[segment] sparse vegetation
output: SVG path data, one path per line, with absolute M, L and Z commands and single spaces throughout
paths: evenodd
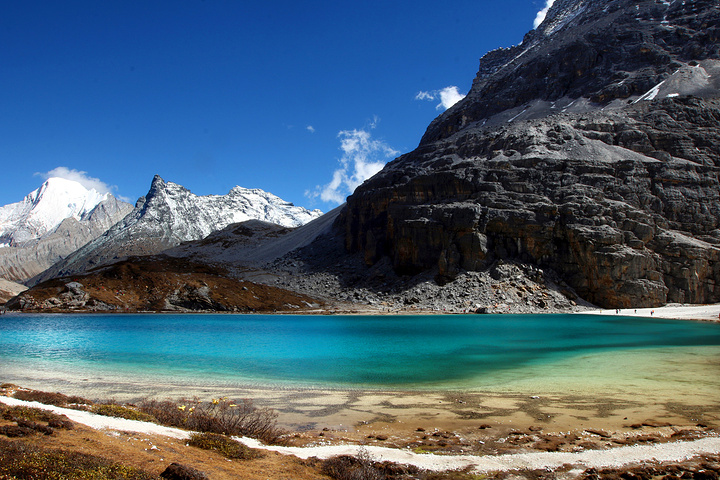
M 96 404 L 91 407 L 90 412 L 101 415 L 141 421 L 148 422 L 157 423 L 157 419 L 151 415 L 138 410 L 136 407 L 117 404 L 115 403 L 109 403 L 105 404 Z
M 367 451 L 361 448 L 357 456 L 353 456 L 345 455 L 333 457 L 324 461 L 321 468 L 321 472 L 336 480 L 383 480 L 387 477 L 373 464 L 375 463 Z
M 39 422 L 45 422 L 56 428 L 72 429 L 73 425 L 71 421 L 66 416 L 53 413 L 49 411 L 37 408 L 21 406 L 6 406 L 0 403 L 0 414 L 3 419 L 14 421 L 21 420 Z
M 91 401 L 77 396 L 68 396 L 63 394 L 24 389 L 12 384 L 4 383 L 0 387 L 8 393 L 12 390 L 12 397 L 27 401 L 35 401 L 45 404 L 88 410 L 96 414 L 155 423 L 202 432 L 216 433 L 223 435 L 243 435 L 258 439 L 267 443 L 276 444 L 286 432 L 277 427 L 277 414 L 273 409 L 255 407 L 252 400 L 246 399 L 236 404 L 226 397 L 204 402 L 197 399 L 176 401 L 145 400 L 139 406 L 123 405 L 113 402 L 95 404 Z M 12 407 L 15 415 L 31 421 L 49 421 L 50 416 L 60 417 L 44 410 L 26 407 Z M 0 414 L 9 408 L 0 404 Z
M 161 424 L 202 432 L 215 433 L 225 435 L 243 435 L 259 439 L 267 443 L 278 443 L 281 437 L 285 432 L 277 427 L 277 413 L 272 409 L 254 407 L 252 400 L 244 400 L 240 403 L 236 404 L 226 398 L 221 398 L 206 402 L 201 402 L 197 400 L 179 402 L 150 400 L 141 403 L 139 407 L 140 411 L 153 416 Z
M 206 433 L 197 433 L 191 435 L 188 445 L 207 450 L 213 450 L 230 459 L 242 459 L 247 460 L 259 457 L 263 455 L 258 450 L 252 449 L 224 435 L 204 432 Z
M 18 399 L 26 401 L 36 401 L 43 404 L 59 406 L 64 406 L 80 404 L 91 404 L 91 401 L 78 396 L 68 396 L 60 393 L 42 392 L 44 391 L 21 389 L 17 389 L 13 396 Z
M 26 479 L 62 480 L 69 479 L 100 480 L 158 480 L 159 477 L 136 468 L 114 463 L 104 458 L 81 453 L 41 448 L 18 442 L 0 439 L 0 478 L 17 480 Z
M 16 423 L 13 425 L 4 425 L 0 426 L 0 434 L 9 437 L 23 437 L 33 435 L 40 433 L 47 435 L 53 434 L 56 429 L 73 429 L 74 425 L 67 417 L 39 409 L 21 406 L 13 406 L 11 407 L 0 404 L 0 417 L 5 420 Z

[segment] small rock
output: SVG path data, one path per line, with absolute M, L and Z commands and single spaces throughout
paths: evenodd
M 170 480 L 209 480 L 207 475 L 191 467 L 176 463 L 171 463 L 160 475 L 161 477 Z

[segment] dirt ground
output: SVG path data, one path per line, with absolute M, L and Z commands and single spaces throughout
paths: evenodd
M 252 480 L 280 479 L 284 478 L 301 480 L 323 478 L 317 466 L 312 466 L 318 462 L 305 461 L 271 452 L 266 453 L 260 458 L 249 460 L 229 460 L 216 453 L 185 445 L 187 441 L 152 435 L 141 435 L 136 433 L 96 430 L 76 424 L 75 429 L 57 431 L 52 435 L 34 435 L 30 437 L 13 438 L 9 440 L 36 446 L 75 451 L 99 456 L 158 475 L 169 465 L 174 462 L 193 467 L 203 472 L 211 479 L 218 480 L 242 478 Z M 10 423 L 5 421 L 0 421 L 0 425 Z
M 500 395 L 445 393 L 349 392 L 286 392 L 274 398 L 279 408 L 283 402 L 293 405 L 282 409 L 280 417 L 287 431 L 283 442 L 289 446 L 318 446 L 350 444 L 408 449 L 416 453 L 490 455 L 535 452 L 577 452 L 640 444 L 647 445 L 700 438 L 720 433 L 720 414 L 715 407 L 667 405 L 650 408 L 641 401 L 583 398 L 572 396 L 549 398 L 535 398 L 522 395 Z M 74 430 L 57 430 L 51 435 L 35 435 L 9 440 L 37 446 L 93 454 L 158 475 L 171 463 L 181 463 L 203 472 L 211 479 L 308 479 L 327 478 L 322 471 L 322 460 L 306 459 L 265 451 L 260 458 L 248 460 L 229 460 L 215 453 L 187 445 L 186 441 L 150 434 L 94 429 L 76 423 Z M 520 478 L 537 478 L 537 472 L 516 472 Z M 693 459 L 689 464 L 697 465 L 709 459 Z M 476 478 L 464 473 L 463 477 L 432 477 L 437 478 Z M 545 472 L 547 478 L 576 478 L 559 475 L 554 477 Z M 267 397 L 258 402 L 263 406 L 271 403 Z M 13 423 L 0 418 L 0 427 Z M 507 472 L 492 476 L 505 479 Z M 340 419 L 354 424 L 333 423 Z M 405 478 L 423 478 L 417 475 Z

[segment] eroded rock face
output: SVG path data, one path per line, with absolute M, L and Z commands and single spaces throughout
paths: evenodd
M 706 59 L 717 59 L 720 42 L 720 26 L 717 0 L 692 0 L 669 2 L 649 0 L 557 0 L 540 26 L 527 34 L 520 45 L 495 50 L 481 57 L 478 73 L 466 98 L 441 115 L 428 128 L 420 144 L 431 143 L 489 119 L 494 115 L 517 108 L 532 116 L 533 110 L 527 107 L 534 102 L 560 102 L 557 106 L 568 106 L 562 99 L 583 99 L 596 104 L 606 105 L 613 101 L 637 98 L 685 67 Z M 700 76 L 685 84 L 685 92 L 700 96 L 713 95 L 717 88 L 717 79 L 709 80 L 696 70 Z M 581 108 L 584 102 L 577 102 L 570 108 Z
M 344 230 L 347 250 L 362 252 L 368 265 L 389 256 L 397 273 L 437 272 L 439 281 L 451 281 L 460 271 L 484 271 L 500 260 L 516 261 L 553 270 L 585 299 L 605 307 L 655 306 L 669 302 L 720 302 L 720 54 L 718 50 L 720 4 L 705 0 L 670 2 L 611 0 L 557 0 L 539 28 L 527 35 L 520 46 L 490 52 L 481 59 L 479 72 L 467 97 L 433 121 L 416 150 L 397 159 L 352 194 L 339 224 Z
M 720 301 L 720 141 L 720 106 L 716 100 L 690 97 L 672 97 L 607 112 L 597 111 L 580 114 L 563 114 L 496 127 L 470 128 L 399 158 L 354 193 L 342 218 L 347 250 L 362 251 L 369 265 L 389 255 L 397 272 L 411 274 L 435 269 L 441 281 L 451 281 L 461 270 L 482 271 L 501 259 L 515 260 L 554 270 L 585 299 L 605 307 L 655 306 L 669 302 L 707 303 Z

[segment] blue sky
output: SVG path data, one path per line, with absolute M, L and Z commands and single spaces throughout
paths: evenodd
M 154 174 L 183 185 L 198 195 L 225 194 L 235 185 L 264 189 L 298 205 L 328 211 L 345 198 L 356 184 L 395 156 L 415 149 L 427 126 L 451 100 L 469 91 L 481 56 L 487 51 L 520 43 L 547 0 L 401 1 L 327 2 L 188 0 L 158 1 L 25 1 L 0 4 L 0 157 L 2 165 L 0 205 L 16 202 L 40 185 L 51 172 L 67 177 L 95 179 L 95 185 L 132 202 L 147 192 Z

